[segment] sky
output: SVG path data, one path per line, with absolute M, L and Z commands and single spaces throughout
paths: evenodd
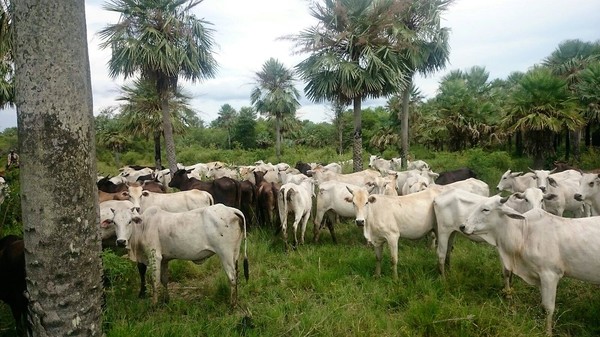
M 505 78 L 513 71 L 526 71 L 535 64 L 540 63 L 556 49 L 561 42 L 571 38 L 590 42 L 600 40 L 600 0 L 456 0 L 442 16 L 442 26 L 450 28 L 450 59 L 446 68 L 426 78 L 417 77 L 415 83 L 427 98 L 435 96 L 440 78 L 452 70 L 465 70 L 475 66 L 483 66 L 490 74 L 490 79 Z M 214 56 L 219 65 L 215 78 L 193 83 L 184 83 L 184 91 L 192 97 L 191 106 L 206 123 L 216 119 L 222 105 L 229 104 L 237 110 L 244 106 L 250 106 L 250 93 L 255 84 L 254 75 L 270 57 L 276 58 L 288 68 L 292 68 L 308 55 L 294 55 L 292 43 L 281 38 L 311 26 L 316 22 L 310 15 L 307 0 L 205 0 L 193 9 L 196 16 L 211 23 L 216 44 Z M 102 9 L 103 0 L 86 0 L 86 18 L 94 112 L 95 115 L 107 107 L 118 106 L 119 89 L 122 85 L 131 83 L 121 78 L 112 78 L 108 75 L 107 64 L 110 58 L 110 50 L 100 50 L 101 39 L 96 33 L 108 24 L 118 22 L 119 16 Z M 331 121 L 332 115 L 330 107 L 326 104 L 315 104 L 302 96 L 297 116 L 302 120 L 308 119 L 316 123 Z M 0 109 L 0 130 L 17 126 L 16 109 Z M 385 105 L 386 98 L 364 101 L 363 107 Z M 302 94 L 305 84 L 298 82 L 297 87 Z

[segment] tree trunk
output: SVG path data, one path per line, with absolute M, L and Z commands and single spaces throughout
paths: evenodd
M 276 122 L 275 120 L 276 126 L 276 153 L 277 161 L 281 163 L 281 120 L 282 116 L 280 114 L 276 114 Z
M 102 273 L 101 244 L 98 228 L 98 215 L 96 179 L 95 136 L 85 17 L 84 0 L 61 2 L 30 0 L 14 1 L 16 97 L 18 124 L 18 135 L 21 158 L 20 182 L 28 295 L 30 302 L 31 333 L 35 336 L 101 336 Z
M 565 133 L 565 161 L 567 161 L 567 163 L 570 159 L 571 149 L 571 131 L 570 131 L 567 129 Z
M 339 154 L 340 156 L 343 152 L 343 130 L 340 122 L 340 125 L 338 126 L 338 130 L 339 148 Z
M 410 94 L 412 83 L 412 75 L 408 80 L 406 87 L 402 93 L 402 108 L 400 114 L 402 115 L 397 117 L 401 120 L 401 136 L 400 134 L 401 142 L 401 167 L 406 170 L 407 166 L 407 161 L 409 150 L 408 134 L 409 132 L 409 112 Z
M 361 115 L 361 105 L 362 97 L 358 96 L 353 99 L 353 107 L 354 127 L 353 150 L 353 172 L 358 172 L 363 170 L 362 159 L 362 129 L 361 122 L 362 124 Z
M 170 171 L 172 176 L 177 170 L 177 164 L 175 146 L 172 123 L 170 116 L 168 96 L 168 91 L 159 91 L 158 93 L 161 98 L 161 106 L 163 126 L 163 130 L 164 134 L 166 155 L 169 166 Z
M 592 143 L 591 140 L 591 123 L 588 123 L 585 127 L 585 138 L 584 142 L 587 149 L 589 149 Z
M 161 149 L 161 132 L 157 131 L 155 131 L 153 135 L 154 143 L 154 150 L 155 168 L 158 170 L 162 170 Z
M 577 129 L 579 130 L 574 131 L 572 135 L 573 156 L 576 161 L 580 161 L 581 157 L 580 147 L 581 139 L 581 133 L 582 129 Z
M 523 135 L 521 131 L 517 129 L 516 134 L 515 146 L 516 148 L 516 154 L 518 157 L 522 157 L 524 153 Z

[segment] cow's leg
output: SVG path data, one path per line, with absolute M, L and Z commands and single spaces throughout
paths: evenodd
M 163 259 L 160 266 L 161 270 L 160 277 L 161 277 L 160 281 L 163 287 L 164 294 L 164 298 L 165 302 L 169 302 L 168 283 L 168 261 Z
M 316 244 L 319 241 L 320 231 L 322 227 L 324 219 L 324 213 L 318 206 L 317 208 L 313 223 L 314 223 L 313 234 L 313 240 Z
M 388 245 L 390 250 L 391 258 L 392 269 L 393 279 L 396 280 L 398 279 L 397 267 L 398 261 L 398 242 L 399 238 L 391 238 L 391 240 L 388 240 Z
M 301 214 L 296 214 L 300 212 L 296 212 L 298 211 L 294 212 L 293 232 L 294 234 L 294 248 L 296 248 L 297 247 L 299 243 L 298 236 L 298 227 L 301 220 Z
M 503 273 L 504 287 L 503 291 L 506 297 L 506 298 L 511 299 L 512 297 L 512 293 L 513 291 L 511 287 L 512 279 L 513 274 L 512 271 L 503 266 Z
M 451 235 L 443 231 L 438 231 L 437 246 L 437 250 L 436 248 L 438 259 L 438 269 L 442 277 L 445 277 L 445 265 L 446 261 L 449 261 L 449 255 L 448 248 Z
M 237 299 L 238 295 L 237 286 L 237 259 L 233 255 L 239 255 L 239 250 L 236 254 L 231 255 L 225 254 L 219 257 L 222 263 L 222 266 L 227 276 L 230 283 L 230 304 L 233 309 L 237 306 Z
M 308 221 L 310 217 L 310 211 L 306 212 L 307 213 L 303 215 L 301 226 L 301 244 L 304 244 L 305 234 L 306 229 Z
M 161 277 L 161 269 L 162 257 L 160 254 L 152 253 L 150 255 L 150 260 L 149 264 L 152 270 L 153 280 L 152 279 L 153 291 L 153 303 L 156 304 L 158 303 L 160 287 Z
M 332 241 L 337 244 L 337 239 L 335 235 L 334 226 L 334 225 L 337 221 L 337 214 L 333 214 L 330 212 L 331 213 L 327 216 L 326 223 L 332 237 Z
M 138 271 L 140 278 L 140 290 L 138 296 L 140 298 L 144 298 L 146 295 L 146 275 L 147 267 L 145 264 L 138 262 L 137 265 Z
M 540 274 L 540 281 L 542 300 L 542 304 L 546 311 L 546 333 L 548 336 L 552 336 L 553 315 L 555 308 L 556 289 L 559 281 L 561 277 L 554 272 L 550 271 L 546 271 Z
M 383 249 L 383 244 L 381 243 L 379 243 L 375 245 L 374 244 L 374 248 L 376 260 L 376 264 L 375 275 L 376 277 L 380 277 L 381 275 L 381 264 Z

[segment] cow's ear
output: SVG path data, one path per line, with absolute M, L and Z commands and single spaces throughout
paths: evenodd
M 128 191 L 122 191 L 121 194 L 123 196 L 129 198 L 130 196 Z
M 554 200 L 558 198 L 558 195 L 556 194 L 552 194 L 548 193 L 550 194 L 545 194 L 543 198 L 546 200 L 550 200 L 548 201 Z
M 512 194 L 515 198 L 519 199 L 523 199 L 525 198 L 523 193 L 517 192 Z
M 550 177 L 548 177 L 548 182 L 551 186 L 556 187 L 558 187 L 556 180 Z
M 525 218 L 523 215 L 516 213 L 515 213 L 509 212 L 511 213 L 506 213 L 507 216 L 513 219 L 522 220 L 526 219 Z
M 369 196 L 368 201 L 370 203 L 375 203 L 376 201 L 376 200 L 375 196 Z
M 185 172 L 189 174 L 190 173 L 194 170 L 192 169 L 188 169 L 184 171 L 187 171 Z
M 106 228 L 110 227 L 110 225 L 114 222 L 110 219 L 105 219 L 107 220 L 102 221 L 100 225 L 101 228 Z
M 142 196 L 146 196 L 145 197 L 149 196 L 149 192 L 146 190 L 145 189 L 142 193 Z

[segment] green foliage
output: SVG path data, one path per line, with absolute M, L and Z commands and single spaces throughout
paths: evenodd
M 16 168 L 12 168 L 5 172 L 4 178 L 8 187 L 4 201 L 0 206 L 0 237 L 4 236 L 8 234 L 13 234 L 23 236 L 22 227 L 21 197 L 20 192 L 20 169 Z

